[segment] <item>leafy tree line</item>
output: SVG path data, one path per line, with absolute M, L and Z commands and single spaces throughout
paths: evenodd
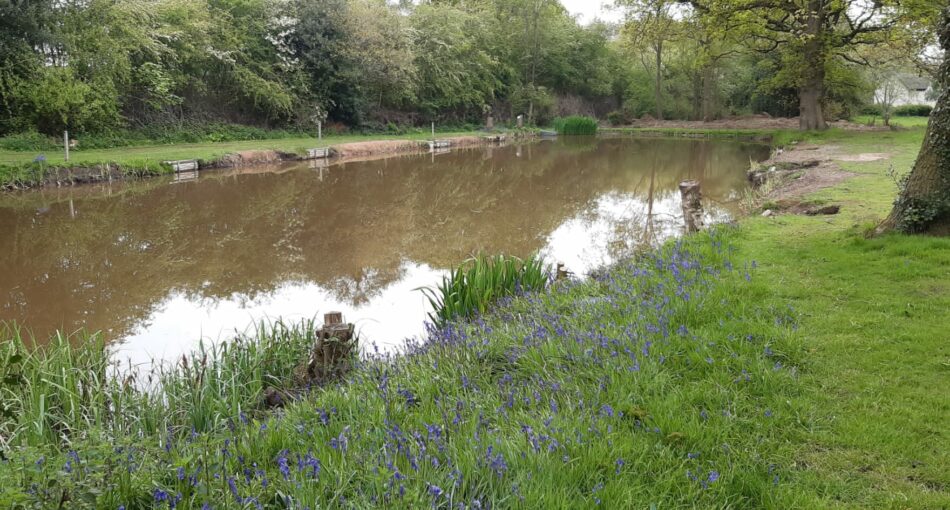
M 430 122 L 481 123 L 489 113 L 503 120 L 524 113 L 529 123 L 544 124 L 560 113 L 592 113 L 590 104 L 608 105 L 611 120 L 620 123 L 643 117 L 711 120 L 725 115 L 764 112 L 774 116 L 802 116 L 802 128 L 824 128 L 826 118 L 846 117 L 873 95 L 865 64 L 877 57 L 869 49 L 885 44 L 907 58 L 935 39 L 934 0 L 885 1 L 827 0 L 616 0 L 627 16 L 622 24 L 579 24 L 557 0 L 187 0 L 0 0 L 0 135 L 34 131 L 52 135 L 67 129 L 81 133 L 104 133 L 157 126 L 174 130 L 221 121 L 274 128 L 311 128 L 318 120 L 360 129 Z M 560 111 L 558 97 L 579 98 L 589 111 Z
M 506 0 L 471 2 L 436 1 L 396 5 L 380 0 L 0 0 L 0 133 L 35 130 L 52 135 L 61 131 L 96 132 L 154 124 L 171 125 L 213 120 L 269 126 L 312 126 L 318 119 L 355 126 L 381 121 L 478 120 L 500 104 L 539 121 L 550 115 L 555 92 L 591 97 L 611 94 L 607 28 L 602 25 L 580 26 L 556 0 Z

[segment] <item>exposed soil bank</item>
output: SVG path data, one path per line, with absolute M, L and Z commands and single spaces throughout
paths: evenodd
M 823 145 L 803 144 L 777 149 L 770 158 L 749 171 L 749 180 L 758 190 L 755 206 L 767 209 L 764 214 L 770 216 L 781 213 L 817 215 L 829 213 L 834 207 L 816 207 L 816 204 L 803 201 L 805 197 L 818 191 L 835 186 L 859 174 L 842 169 L 837 162 L 872 162 L 888 160 L 893 156 L 888 153 L 863 153 L 857 154 L 845 153 L 838 145 Z M 830 214 L 837 214 L 837 210 Z
M 43 169 L 28 169 L 24 171 L 25 177 L 17 181 L 0 184 L 0 190 L 7 191 L 46 187 L 62 187 L 158 176 L 174 173 L 168 165 L 154 163 L 138 166 L 113 163 L 102 163 L 71 166 L 50 166 Z M 429 151 L 428 142 L 412 140 L 382 140 L 339 144 L 330 147 L 331 162 L 340 163 L 354 160 L 403 154 L 421 154 Z M 200 170 L 235 168 L 307 160 L 307 156 L 295 153 L 273 150 L 249 150 L 228 154 L 213 160 L 197 160 Z M 496 140 L 477 136 L 439 138 L 451 143 L 452 149 L 500 144 Z M 508 135 L 508 140 L 533 138 L 533 134 L 520 133 Z M 42 176 L 34 175 L 41 172 Z
M 731 117 L 708 122 L 700 121 L 683 121 L 642 119 L 625 126 L 618 126 L 618 128 L 657 129 L 712 130 L 760 130 L 764 131 L 787 130 L 799 130 L 799 118 L 775 118 L 764 115 L 751 115 L 753 116 Z M 853 131 L 888 131 L 888 127 L 881 126 L 875 127 L 843 120 L 839 121 L 828 122 L 829 128 L 835 128 Z

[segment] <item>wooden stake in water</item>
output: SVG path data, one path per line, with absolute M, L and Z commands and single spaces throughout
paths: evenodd
M 684 214 L 685 227 L 687 234 L 698 232 L 704 228 L 704 223 L 703 219 L 704 213 L 701 197 L 701 186 L 699 181 L 691 180 L 681 182 L 679 186 L 681 193 L 683 214 Z
M 68 130 L 64 130 L 64 143 L 65 157 L 65 161 L 69 162 L 69 137 Z

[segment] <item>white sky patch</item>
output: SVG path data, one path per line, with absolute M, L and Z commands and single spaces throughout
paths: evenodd
M 561 0 L 561 2 L 569 12 L 575 15 L 579 15 L 582 23 L 589 23 L 597 19 L 610 22 L 620 22 L 623 18 L 623 12 L 619 9 L 613 8 L 613 2 L 609 0 Z

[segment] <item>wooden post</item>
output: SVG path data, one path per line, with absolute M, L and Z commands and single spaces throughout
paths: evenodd
M 701 186 L 700 181 L 691 180 L 680 182 L 679 188 L 681 192 L 682 204 L 686 233 L 689 234 L 698 232 L 704 228 L 704 212 L 702 203 Z
M 432 122 L 431 125 L 432 140 L 435 141 L 435 122 Z
M 323 383 L 341 376 L 351 368 L 351 361 L 354 356 L 357 342 L 354 325 L 344 323 L 343 316 L 339 311 L 325 314 L 323 327 L 317 331 L 317 341 L 310 359 L 307 374 L 311 381 L 318 383 Z
M 486 130 L 489 131 L 493 131 L 494 129 L 494 119 L 493 117 L 490 113 L 487 117 L 486 122 Z
M 65 157 L 65 161 L 69 162 L 69 135 L 68 130 L 64 130 L 64 141 Z
M 517 116 L 517 125 L 518 129 L 522 129 L 524 126 L 524 116 L 523 114 Z
M 321 141 L 322 141 L 322 121 L 318 121 L 318 140 Z

